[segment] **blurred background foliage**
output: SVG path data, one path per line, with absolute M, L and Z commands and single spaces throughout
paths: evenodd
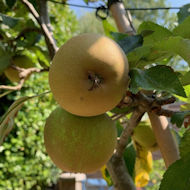
M 61 171 L 52 163 L 45 150 L 43 136 L 43 131 L 46 118 L 47 118 L 56 105 L 51 94 L 47 94 L 47 95 L 27 101 L 17 115 L 13 129 L 0 148 L 0 189 L 13 190 L 26 190 L 33 189 L 37 190 L 46 189 L 46 187 L 50 187 L 57 182 L 56 181 Z M 35 66 L 40 68 L 49 66 L 49 57 L 44 38 L 40 33 L 33 31 L 38 31 L 39 27 L 34 18 L 29 14 L 25 6 L 19 1 L 13 3 L 13 6 L 7 3 L 9 1 L 0 0 L 0 13 L 16 18 L 14 25 L 9 25 L 12 20 L 7 23 L 0 22 L 0 48 L 4 52 L 8 51 L 10 57 L 9 62 L 14 55 L 25 55 L 31 59 L 35 64 Z M 49 14 L 52 25 L 53 33 L 59 47 L 72 36 L 78 32 L 78 22 L 74 13 L 67 7 L 55 5 L 51 3 L 49 6 Z M 48 77 L 48 72 L 41 72 L 43 73 L 32 74 L 26 82 L 21 90 L 13 92 L 5 96 L 0 99 L 0 115 L 2 116 L 6 111 L 13 101 L 23 96 L 30 96 L 43 93 L 49 90 Z M 13 85 L 17 85 L 7 79 L 4 74 L 0 74 L 0 84 Z M 35 1 L 31 1 L 36 8 L 38 8 Z M 33 29 L 30 33 L 29 29 Z M 0 59 L 0 63 L 4 60 Z M 1 90 L 0 94 L 3 93 Z
M 44 147 L 43 132 L 44 124 L 46 119 L 56 105 L 50 93 L 41 97 L 27 101 L 19 112 L 15 120 L 15 124 L 13 129 L 0 148 L 0 189 L 13 190 L 25 190 L 34 189 L 41 190 L 56 183 L 57 177 L 61 171 L 55 167 L 47 155 Z M 0 51 L 6 52 L 7 68 L 12 57 L 16 55 L 27 55 L 35 64 L 37 68 L 48 67 L 50 61 L 44 39 L 39 31 L 39 26 L 23 4 L 19 1 L 0 0 Z M 101 21 L 96 19 L 94 12 L 87 13 L 78 19 L 74 13 L 67 7 L 56 4 L 48 3 L 49 7 L 49 14 L 53 29 L 54 36 L 59 47 L 72 36 L 81 33 L 87 32 L 104 33 L 104 30 Z M 0 99 L 0 116 L 4 114 L 13 101 L 23 96 L 30 96 L 42 93 L 49 90 L 48 79 L 48 72 L 41 72 L 43 73 L 32 74 L 25 84 L 22 90 L 13 92 L 6 96 Z M 170 28 L 173 28 L 177 19 L 176 15 L 167 11 L 153 11 L 139 12 L 132 12 L 135 28 L 143 21 L 149 20 L 164 24 Z M 153 0 L 141 1 L 127 0 L 128 7 L 148 7 L 165 6 L 165 0 Z M 157 161 L 154 167 L 158 173 L 151 173 L 151 180 L 157 180 L 158 184 L 163 172 L 163 161 Z M 2 73 L 0 76 L 0 84 L 13 85 Z M 2 14 L 10 16 L 15 18 L 15 20 L 10 19 L 7 24 L 2 23 Z M 31 0 L 34 6 L 38 9 L 38 5 L 37 0 Z M 109 17 L 108 21 L 115 27 L 113 19 Z M 34 29 L 35 31 L 27 31 L 28 27 Z M 146 189 L 153 190 L 155 186 L 151 186 Z M 0 63 L 0 71 L 6 68 L 2 68 Z
M 33 189 L 45 189 L 46 186 L 50 186 L 55 183 L 57 178 L 60 171 L 55 167 L 47 156 L 43 142 L 43 129 L 45 120 L 51 112 L 55 107 L 55 103 L 51 95 L 47 95 L 40 98 L 33 99 L 29 101 L 27 101 L 18 114 L 15 120 L 15 124 L 13 129 L 6 139 L 6 140 L 0 148 L 0 189 L 14 190 Z M 42 73 L 40 74 L 32 75 L 28 81 L 25 84 L 24 88 L 13 95 L 13 94 L 8 95 L 7 99 L 11 100 L 15 100 L 19 97 L 24 96 L 29 96 L 42 93 L 49 89 L 48 84 L 47 77 L 47 73 Z

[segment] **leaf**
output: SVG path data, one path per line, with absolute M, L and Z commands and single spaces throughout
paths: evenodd
M 179 23 L 183 22 L 186 17 L 189 16 L 190 16 L 190 10 L 189 12 L 190 4 L 187 4 L 185 5 L 184 6 L 179 9 L 181 10 L 177 13 L 178 19 L 178 23 Z
M 33 46 L 40 40 L 41 36 L 38 32 L 37 32 L 31 31 L 33 32 L 26 32 L 25 35 L 24 33 L 22 37 L 17 40 L 17 46 L 20 47 L 31 47 Z
M 6 135 L 10 132 L 12 128 L 14 123 L 13 120 L 15 116 L 22 106 L 25 101 L 29 99 L 29 97 L 23 97 L 21 98 L 16 101 L 10 106 L 8 110 L 2 118 L 0 122 L 0 145 L 1 145 Z
M 179 100 L 187 103 L 190 103 L 190 85 L 185 85 L 187 86 L 183 86 L 183 87 L 185 91 L 186 97 L 176 96 Z
M 188 85 L 190 84 L 190 71 L 188 72 L 186 72 L 180 79 L 181 82 L 183 86 Z
M 146 30 L 144 30 L 141 32 L 139 33 L 144 37 L 146 37 L 152 34 L 153 32 L 154 34 L 154 31 L 145 29 Z
M 2 74 L 7 67 L 11 64 L 10 59 L 11 61 L 12 53 L 10 52 L 6 52 L 2 49 L 1 48 L 0 46 L 0 74 Z
M 182 138 L 181 137 L 181 142 L 179 147 L 180 151 L 180 156 L 183 157 L 181 158 L 186 157 L 186 155 L 190 155 L 190 129 L 188 129 L 184 134 Z
M 171 33 L 173 32 L 171 32 L 166 28 L 155 23 L 148 21 L 147 22 L 143 22 L 139 27 L 138 29 L 138 33 L 145 35 L 144 40 L 144 44 L 143 42 L 144 46 L 146 44 L 151 44 L 161 40 L 166 39 L 173 34 Z M 147 32 L 148 30 L 148 34 Z
M 123 50 L 124 51 L 126 55 L 134 49 L 138 47 L 142 46 L 143 42 L 143 38 L 142 35 L 136 35 L 134 36 L 128 36 L 118 41 L 117 42 Z
M 102 176 L 107 183 L 108 186 L 112 186 L 113 184 L 111 177 L 106 167 L 106 165 L 105 165 L 100 169 Z
M 117 32 L 110 32 L 111 35 L 113 39 L 117 42 L 123 39 L 124 38 L 130 36 L 128 34 Z
M 111 34 L 111 32 L 115 32 L 118 30 L 106 20 L 103 20 L 102 22 L 105 35 L 111 38 L 113 38 Z
M 7 5 L 10 9 L 13 8 L 14 4 L 15 6 L 16 0 L 5 0 Z
M 180 105 L 180 111 L 189 111 L 190 109 L 190 103 L 187 103 Z
M 184 38 L 190 38 L 190 16 L 186 17 L 188 18 L 185 18 L 183 22 L 178 25 L 178 26 L 174 28 L 173 33 L 174 35 L 183 37 Z
M 50 61 L 46 58 L 48 58 L 48 53 L 42 50 L 41 47 L 35 46 L 28 49 L 32 50 L 34 53 L 35 53 L 41 66 L 44 68 L 48 68 L 50 65 Z
M 143 46 L 139 47 L 138 47 L 128 54 L 128 58 L 130 65 L 131 68 L 135 67 L 142 68 L 147 65 L 153 63 L 160 61 L 167 61 L 173 54 L 173 52 L 162 50 L 161 48 L 157 48 L 157 43 L 163 40 L 163 41 L 167 40 L 171 35 L 172 37 L 172 32 L 171 32 L 167 29 L 159 25 L 149 21 L 150 22 L 143 22 L 139 27 L 138 31 L 143 37 L 144 43 L 143 41 Z
M 189 63 L 190 66 L 190 41 L 189 39 L 185 39 L 179 36 L 175 36 L 173 37 L 174 36 L 170 37 L 166 40 L 163 40 L 159 42 L 154 46 L 156 49 L 180 55 L 183 59 Z
M 9 90 L 5 92 L 1 94 L 0 93 L 0 98 L 1 98 L 7 95 L 13 91 L 14 90 Z
M 0 22 L 4 22 L 2 23 L 10 27 L 11 28 L 17 25 L 17 24 L 21 19 L 20 18 L 16 18 L 5 15 L 1 13 L 0 14 Z
M 134 177 L 135 161 L 136 157 L 136 152 L 132 143 L 132 140 L 131 143 L 130 142 L 125 150 L 124 155 L 124 157 L 125 163 L 127 167 L 129 173 L 131 177 Z
M 135 49 L 127 55 L 128 60 L 130 65 L 130 68 L 134 68 L 135 67 L 140 68 L 144 68 L 144 66 L 149 65 L 149 64 L 157 62 L 166 60 L 172 56 L 173 55 L 169 52 L 164 51 L 156 49 L 156 48 L 151 45 L 144 45 Z
M 132 93 L 137 93 L 140 89 L 151 90 L 157 90 L 164 91 L 168 92 L 172 94 L 176 94 L 181 96 L 186 97 L 186 95 L 182 86 L 176 74 L 171 67 L 163 65 L 157 65 L 146 70 L 134 69 L 133 68 L 130 72 L 131 81 L 130 85 L 130 89 Z
M 121 108 L 115 107 L 115 108 L 111 110 L 111 112 L 116 114 L 120 114 L 132 111 L 132 108 L 131 107 L 127 107 Z
M 177 127 L 181 127 L 183 123 L 185 117 L 189 115 L 190 115 L 190 111 L 185 111 L 181 112 L 178 112 L 173 114 L 171 118 L 171 123 L 178 125 L 177 126 Z
M 123 127 L 119 121 L 117 119 L 116 124 L 117 132 L 117 136 L 120 137 L 120 136 L 123 131 Z
M 4 139 L 7 134 L 11 131 L 14 124 L 14 117 L 16 117 L 17 113 L 21 108 L 24 102 L 30 99 L 44 95 L 50 92 L 46 92 L 38 95 L 37 95 L 29 97 L 28 96 L 22 97 L 17 100 L 11 105 L 7 111 L 2 117 L 0 121 L 0 145 L 2 144 Z
M 168 168 L 164 175 L 162 180 L 161 183 L 159 190 L 189 190 L 190 188 L 190 154 L 187 154 L 186 156 L 178 160 Z

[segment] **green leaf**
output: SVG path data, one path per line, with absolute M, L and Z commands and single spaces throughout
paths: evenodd
M 13 91 L 14 90 L 9 90 L 5 92 L 1 94 L 0 93 L 0 98 L 1 98 L 7 95 Z
M 190 84 L 190 71 L 188 72 L 186 72 L 180 79 L 181 82 L 183 86 L 188 85 Z
M 102 175 L 105 180 L 106 181 L 108 186 L 112 186 L 113 184 L 113 182 L 109 173 L 106 167 L 105 168 L 100 170 L 102 170 Z
M 190 188 L 190 154 L 187 154 L 187 155 L 179 160 L 178 160 L 168 168 L 164 175 L 162 180 L 161 183 L 159 190 L 189 190 Z
M 180 107 L 180 110 L 183 111 L 189 111 L 190 109 L 190 103 L 184 103 L 186 104 L 182 104 Z
M 183 37 L 184 38 L 190 38 L 190 16 L 186 17 L 188 18 L 185 18 L 183 22 L 179 24 L 175 29 L 174 27 L 173 33 L 174 35 Z
M 185 39 L 179 36 L 175 36 L 173 37 L 174 36 L 170 37 L 166 40 L 163 40 L 159 42 L 154 46 L 156 49 L 180 55 L 183 59 L 189 63 L 190 66 L 190 41 L 189 39 Z
M 119 138 L 123 130 L 123 127 L 119 121 L 117 119 L 116 124 L 117 131 L 117 135 Z
M 165 51 L 159 50 L 154 47 L 151 45 L 144 45 L 135 49 L 127 55 L 128 60 L 130 65 L 130 68 L 134 68 L 135 67 L 140 68 L 144 68 L 144 66 L 149 65 L 149 64 L 161 61 L 166 61 L 167 63 L 168 57 L 169 59 L 172 55 L 172 53 Z
M 111 38 L 113 38 L 111 34 L 111 32 L 115 32 L 118 30 L 106 20 L 103 20 L 102 22 L 104 30 L 105 35 Z
M 166 39 L 173 34 L 171 33 L 173 32 L 171 32 L 166 28 L 155 23 L 148 21 L 147 22 L 143 22 L 139 27 L 138 29 L 138 33 L 142 34 L 143 36 L 144 34 L 144 45 L 147 44 L 151 44 L 161 40 Z
M 128 58 L 130 65 L 131 68 L 136 67 L 142 68 L 146 65 L 157 62 L 170 60 L 169 59 L 170 57 L 175 55 L 179 55 L 186 61 L 190 64 L 190 41 L 189 39 L 185 39 L 179 36 L 170 36 L 169 38 L 159 41 L 158 41 L 151 45 L 150 44 L 146 45 L 144 45 L 135 49 L 131 52 L 128 54 Z
M 7 5 L 10 9 L 13 8 L 14 4 L 15 6 L 16 0 L 5 0 Z
M 147 65 L 153 63 L 161 61 L 166 61 L 175 53 L 168 51 L 162 50 L 161 48 L 157 48 L 157 43 L 161 42 L 159 41 L 164 41 L 168 39 L 172 34 L 169 30 L 159 25 L 152 22 L 143 22 L 139 27 L 138 31 L 143 37 L 144 43 L 143 41 L 143 46 L 139 47 L 138 47 L 128 54 L 128 58 L 130 65 L 131 68 L 135 67 L 142 68 Z
M 190 115 L 190 111 L 185 111 L 181 112 L 178 112 L 173 114 L 171 118 L 171 123 L 178 125 L 177 126 L 177 127 L 181 127 L 183 123 L 185 117 L 189 115 Z
M 10 62 L 12 55 L 12 53 L 11 52 L 7 52 L 0 47 L 0 74 L 2 74 L 7 67 L 11 64 L 11 60 Z
M 132 143 L 133 142 L 129 143 L 126 149 L 125 148 L 124 157 L 125 163 L 127 167 L 129 173 L 132 178 L 134 177 L 134 172 L 135 162 L 136 156 L 136 152 Z
M 13 120 L 17 113 L 20 109 L 25 101 L 29 99 L 29 97 L 23 97 L 21 98 L 16 101 L 10 106 L 8 110 L 2 118 L 0 122 L 0 145 L 1 145 L 5 137 L 11 130 L 14 124 L 14 121 Z
M 0 14 L 0 22 L 4 22 L 2 23 L 12 28 L 13 27 L 17 25 L 17 24 L 21 19 L 20 18 L 16 18 L 5 15 L 1 13 Z
M 45 93 L 29 97 L 28 96 L 22 97 L 17 100 L 11 105 L 7 111 L 2 117 L 0 121 L 0 145 L 2 144 L 5 137 L 12 129 L 14 124 L 14 117 L 16 117 L 17 113 L 21 108 L 24 102 L 30 99 L 41 96 L 47 93 L 49 93 L 50 92 L 45 92 Z
M 180 155 L 182 158 L 189 154 L 190 156 L 190 129 L 188 129 L 184 134 L 182 138 L 181 137 L 181 142 L 179 147 L 180 151 Z
M 111 35 L 113 39 L 117 42 L 123 39 L 124 38 L 130 36 L 128 34 L 117 32 L 110 32 Z
M 17 46 L 20 47 L 31 47 L 35 45 L 40 39 L 41 38 L 41 34 L 37 33 L 39 32 L 30 31 L 32 32 L 28 32 L 24 33 L 22 37 L 18 39 L 17 39 L 16 43 L 17 41 Z
M 123 50 L 124 51 L 126 55 L 134 49 L 138 47 L 142 46 L 143 42 L 143 39 L 142 35 L 137 35 L 135 36 L 128 36 L 118 41 L 117 42 Z
M 49 68 L 50 64 L 50 61 L 48 59 L 48 53 L 44 51 L 38 46 L 33 46 L 35 47 L 28 48 L 31 50 L 35 53 L 41 66 L 44 68 Z
M 168 92 L 172 94 L 176 94 L 181 96 L 186 97 L 186 95 L 182 86 L 176 74 L 171 67 L 162 65 L 158 65 L 150 68 L 146 70 L 134 69 L 133 68 L 130 72 L 131 81 L 130 85 L 130 89 L 132 93 L 137 93 L 140 89 L 151 90 L 157 90 L 164 91 Z
M 183 86 L 183 87 L 185 91 L 186 97 L 176 96 L 179 100 L 187 103 L 190 103 L 190 85 L 185 85 L 187 86 Z
M 113 113 L 118 114 L 120 114 L 125 113 L 133 110 L 131 109 L 133 108 L 128 107 L 120 108 L 116 107 L 110 111 Z
M 183 22 L 186 17 L 189 16 L 190 16 L 190 10 L 189 12 L 190 4 L 187 4 L 185 5 L 181 8 L 180 7 L 180 11 L 177 13 L 178 19 L 178 23 L 179 23 Z

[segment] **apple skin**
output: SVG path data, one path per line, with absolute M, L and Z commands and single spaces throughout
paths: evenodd
M 53 59 L 49 74 L 49 81 L 50 87 L 55 99 L 60 105 L 64 109 L 73 114 L 81 116 L 93 116 L 102 114 L 114 108 L 118 104 L 125 94 L 128 87 L 128 79 L 129 81 L 128 72 L 129 70 L 127 58 L 123 51 L 117 43 L 107 37 L 98 34 L 84 33 L 86 34 L 79 35 L 72 38 L 61 47 L 56 54 Z M 94 77 L 98 78 L 96 79 L 97 85 L 93 85 L 95 80 L 91 79 Z
M 90 117 L 82 117 L 71 114 L 60 107 L 58 107 L 51 113 L 46 122 L 44 132 L 44 140 L 46 149 L 48 154 L 57 167 L 65 171 L 71 172 L 75 172 L 90 173 L 95 171 L 101 168 L 109 159 L 112 155 L 116 145 L 117 137 L 117 132 L 115 124 L 106 114 Z
M 29 57 L 22 55 L 17 56 L 13 57 L 12 62 L 12 64 L 21 68 L 28 68 L 35 67 L 35 65 L 32 61 L 32 60 L 28 58 Z M 19 76 L 19 72 L 15 69 L 11 67 L 8 67 L 5 71 L 5 73 L 4 71 L 6 77 L 12 82 L 19 82 L 20 80 Z

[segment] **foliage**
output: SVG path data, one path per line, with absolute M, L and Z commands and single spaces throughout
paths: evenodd
M 93 15 L 92 13 L 87 13 L 80 18 L 79 19 L 79 33 L 85 33 L 90 32 L 103 34 L 104 32 L 103 28 L 101 24 L 101 21 L 96 19 L 94 12 L 93 11 Z
M 131 79 L 130 90 L 134 93 L 136 93 L 140 90 L 138 89 L 153 90 L 164 91 L 172 94 L 176 94 L 182 96 L 182 97 L 186 97 L 185 91 L 184 90 L 180 82 L 180 81 L 175 73 L 170 67 L 162 65 L 159 65 L 155 66 L 145 70 L 136 69 L 132 69 L 130 73 Z
M 24 104 L 23 108 L 19 111 L 14 123 L 13 129 L 3 144 L 0 148 L 0 171 L 0 189 L 15 189 L 19 190 L 26 189 L 42 189 L 55 183 L 57 177 L 59 173 L 59 171 L 53 164 L 47 156 L 44 145 L 43 137 L 43 133 L 45 120 L 53 109 L 54 109 L 55 105 L 51 95 L 48 94 L 40 98 L 31 99 Z M 29 79 L 25 85 L 25 89 L 16 93 L 16 96 L 8 95 L 10 99 L 11 98 L 17 99 L 22 96 L 30 96 L 42 93 L 48 89 L 47 76 L 47 72 L 39 75 L 34 75 Z
M 5 142 L 0 147 L 0 189 L 14 190 L 33 189 L 43 189 L 56 183 L 60 170 L 55 167 L 48 156 L 45 150 L 43 136 L 43 132 L 45 121 L 48 116 L 55 107 L 55 103 L 51 95 L 48 94 L 41 97 L 29 100 L 26 102 L 18 113 L 13 124 L 13 119 L 9 120 L 11 125 L 13 128 L 10 135 L 5 138 Z M 14 55 L 24 55 L 28 57 L 40 68 L 48 68 L 49 64 L 49 57 L 47 48 L 43 37 L 41 34 L 39 26 L 23 4 L 19 1 L 10 1 L 0 1 L 0 75 L 0 83 L 8 85 L 16 85 L 16 83 L 12 83 L 4 76 L 3 71 L 11 65 L 11 60 Z M 77 26 L 77 21 L 75 15 L 67 8 L 59 7 L 56 5 L 49 3 L 50 18 L 55 36 L 59 46 L 72 36 L 76 32 Z M 1 97 L 0 104 L 1 108 L 0 113 L 2 116 L 7 110 L 13 101 L 19 99 L 20 97 L 31 96 L 43 93 L 49 90 L 48 81 L 48 72 L 44 72 L 39 74 L 33 74 L 25 83 L 23 87 L 20 91 L 13 92 L 7 96 Z M 12 91 L 4 91 L 0 90 L 1 95 L 11 92 Z M 65 17 L 68 19 L 61 19 Z M 37 8 L 36 4 L 33 5 Z
M 189 179 L 190 173 L 190 169 L 189 171 L 190 165 L 190 154 L 189 150 L 190 146 L 190 140 L 189 136 L 190 132 L 189 130 L 187 130 L 184 135 L 185 136 L 181 139 L 180 148 L 181 158 L 171 165 L 167 170 L 164 175 L 160 186 L 160 190 L 165 190 L 170 189 L 177 190 L 179 189 L 184 190 L 188 190 L 190 187 Z
M 164 97 L 174 95 L 180 101 L 187 102 L 181 108 L 182 112 L 178 112 L 171 117 L 171 121 L 181 127 L 184 121 L 190 114 L 189 110 L 190 106 L 190 83 L 189 79 L 190 51 L 190 25 L 189 4 L 180 9 L 178 15 L 178 23 L 176 27 L 177 17 L 164 12 L 132 12 L 134 20 L 135 26 L 138 26 L 137 35 L 132 37 L 117 33 L 112 18 L 102 22 L 103 26 L 100 26 L 100 21 L 96 20 L 92 14 L 86 15 L 80 19 L 79 32 L 77 32 L 77 22 L 73 13 L 67 8 L 56 5 L 49 2 L 49 12 L 55 38 L 59 47 L 72 36 L 78 33 L 89 32 L 104 33 L 117 42 L 125 52 L 128 58 L 130 65 L 130 93 L 135 94 L 142 90 L 152 90 Z M 6 115 L 12 117 L 1 117 L 2 121 L 10 121 L 7 126 L 13 129 L 0 148 L 0 189 L 17 190 L 26 189 L 42 189 L 55 183 L 56 179 L 60 172 L 53 164 L 47 156 L 43 143 L 43 128 L 45 120 L 54 108 L 56 104 L 53 99 L 51 93 L 44 96 L 28 100 L 19 111 L 14 124 L 12 119 L 18 110 L 16 109 L 13 115 Z M 40 27 L 25 7 L 20 1 L 15 1 L 6 0 L 0 2 L 0 80 L 2 84 L 13 85 L 10 81 L 5 78 L 4 71 L 11 65 L 13 56 L 18 55 L 26 55 L 36 63 L 35 67 L 48 69 L 50 60 L 47 47 L 42 33 Z M 154 189 L 159 187 L 159 183 L 153 179 L 156 175 L 160 179 L 163 174 L 163 180 L 161 183 L 160 190 L 172 189 L 189 190 L 190 163 L 189 144 L 190 146 L 189 129 L 180 128 L 179 134 L 184 133 L 180 143 L 180 152 L 181 158 L 169 167 L 164 174 L 164 170 L 162 161 L 155 161 L 154 172 L 150 174 L 151 180 L 147 189 L 154 184 Z M 49 90 L 47 79 L 48 79 L 47 73 L 41 73 L 37 74 L 33 74 L 26 82 L 21 90 L 13 93 L 0 91 L 0 96 L 1 100 L 0 104 L 1 108 L 0 112 L 2 115 L 8 110 L 11 103 L 21 97 L 37 95 Z M 135 158 L 137 155 L 132 145 L 128 144 L 124 156 L 126 165 L 134 181 Z M 164 0 L 155 1 L 149 0 L 140 4 L 136 1 L 125 1 L 127 7 L 137 7 L 164 6 Z M 116 123 L 120 135 L 122 131 L 122 123 L 128 121 L 128 116 L 124 115 L 127 112 L 131 112 L 134 108 L 115 108 L 110 112 L 120 114 L 125 116 Z M 31 2 L 35 7 L 39 12 L 38 1 L 32 0 Z M 159 25 L 161 18 L 164 18 L 164 24 L 167 28 Z M 179 61 L 173 63 L 178 55 L 183 62 Z M 109 173 L 105 174 L 109 179 Z M 157 171 L 161 166 L 161 170 Z M 88 4 L 89 1 L 84 1 Z
M 150 179 L 149 184 L 144 188 L 147 190 L 158 190 L 159 188 L 159 186 L 161 182 L 162 177 L 165 171 L 165 167 L 163 159 L 158 159 L 160 160 L 154 160 L 153 165 L 152 171 L 151 171 L 150 175 Z

